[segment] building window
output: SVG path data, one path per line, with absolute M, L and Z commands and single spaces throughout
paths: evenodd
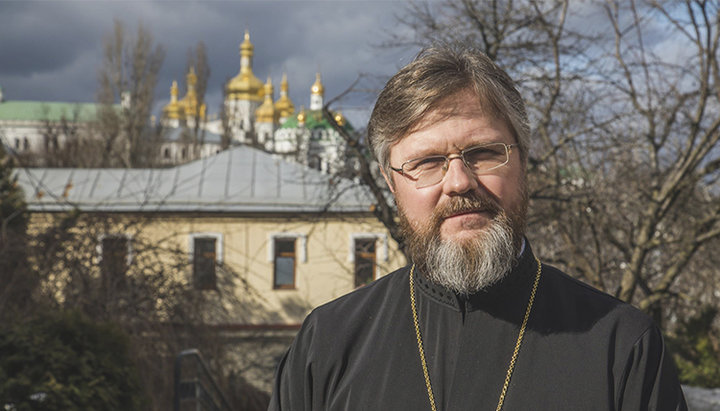
M 320 157 L 316 155 L 313 155 L 309 157 L 308 163 L 308 167 L 320 171 L 322 168 L 322 162 Z
M 359 238 L 355 240 L 354 255 L 354 284 L 356 288 L 367 284 L 371 282 L 375 279 L 376 269 L 376 238 Z
M 163 156 L 165 159 L 169 159 L 171 158 L 170 149 L 166 147 L 163 151 Z
M 296 289 L 296 273 L 297 263 L 307 263 L 307 235 L 302 233 L 282 232 L 270 233 L 268 237 L 268 263 L 273 264 L 273 289 Z
M 194 237 L 193 265 L 193 281 L 195 288 L 204 290 L 211 289 L 216 289 L 216 239 L 212 237 Z
M 131 259 L 131 244 L 130 239 L 127 235 L 121 234 L 107 234 L 100 237 L 100 265 L 103 284 L 106 288 L 119 288 L 123 286 L 125 282 L 125 278 Z
M 14 141 L 14 147 L 16 150 L 20 150 L 21 145 L 20 140 L 19 138 L 15 138 Z
M 23 150 L 29 150 L 30 147 L 28 138 L 27 137 L 23 137 Z
M 296 247 L 296 238 L 292 237 L 274 238 L 274 271 L 273 288 L 278 289 L 295 289 L 295 284 Z
M 357 287 L 364 285 L 378 278 L 378 274 L 377 265 L 378 261 L 388 262 L 388 243 L 387 234 L 378 232 L 379 233 L 354 233 L 350 235 L 348 255 L 348 261 L 353 265 L 354 279 L 354 285 Z
M 194 289 L 203 290 L 213 290 L 217 289 L 217 266 L 222 263 L 222 236 L 217 233 L 197 233 L 190 236 L 190 254 L 192 262 L 192 281 Z

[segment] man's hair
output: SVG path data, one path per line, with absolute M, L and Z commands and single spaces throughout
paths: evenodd
M 503 120 L 516 140 L 523 165 L 527 162 L 529 128 L 524 101 L 508 74 L 500 68 L 481 51 L 459 44 L 443 44 L 432 46 L 421 51 L 415 59 L 392 77 L 385 86 L 378 98 L 369 121 L 368 130 L 369 143 L 377 160 L 385 172 L 390 177 L 389 151 L 392 144 L 400 140 L 413 131 L 428 113 L 434 110 L 447 98 L 463 91 L 471 91 L 476 95 L 482 108 L 487 114 Z

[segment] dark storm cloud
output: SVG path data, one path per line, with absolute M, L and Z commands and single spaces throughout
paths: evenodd
M 64 7 L 57 3 L 46 2 L 42 3 L 8 2 L 0 2 L 0 75 L 26 76 L 60 69 L 69 64 L 84 51 L 95 46 L 87 40 L 97 29 L 91 24 L 73 25 L 72 21 L 77 18 L 73 8 Z
M 137 1 L 115 2 L 84 1 L 0 2 L 0 82 L 6 99 L 28 99 L 66 101 L 94 101 L 97 85 L 97 73 L 102 61 L 102 38 L 111 32 L 114 18 L 123 21 L 129 34 L 133 34 L 140 23 L 151 32 L 156 43 L 163 45 L 166 55 L 156 91 L 158 107 L 168 101 L 171 82 L 176 79 L 183 88 L 188 50 L 201 41 L 206 45 L 211 71 L 207 94 L 208 112 L 217 113 L 222 101 L 222 85 L 239 72 L 239 45 L 247 28 L 255 47 L 253 71 L 263 82 L 270 74 L 277 91 L 282 73 L 287 72 L 290 84 L 290 95 L 297 107 L 309 105 L 309 89 L 318 70 L 322 73 L 327 99 L 346 89 L 360 73 L 388 74 L 407 61 L 412 52 L 386 51 L 371 47 L 383 40 L 382 31 L 393 27 L 393 14 L 403 9 L 401 1 L 329 1 L 163 2 Z M 343 104 L 350 109 L 353 105 L 368 104 L 351 99 Z

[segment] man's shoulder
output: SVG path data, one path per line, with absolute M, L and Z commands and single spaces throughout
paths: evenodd
M 611 328 L 617 331 L 625 330 L 635 334 L 641 334 L 654 327 L 652 319 L 646 314 L 632 305 L 602 291 L 580 280 L 575 278 L 552 266 L 546 265 L 544 269 L 544 281 L 539 292 L 545 294 L 545 309 L 551 312 L 551 318 L 557 319 L 562 318 L 571 323 L 582 324 L 586 327 L 599 328 Z
M 314 309 L 308 316 L 308 320 L 315 322 L 329 322 L 333 323 L 337 321 L 343 324 L 358 320 L 365 320 L 376 315 L 389 304 L 397 301 L 399 293 L 406 292 L 404 285 L 408 275 L 409 267 L 405 266 L 349 293 L 335 299 Z

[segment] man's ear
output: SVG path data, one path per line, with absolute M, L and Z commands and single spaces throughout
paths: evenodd
M 387 175 L 385 171 L 381 165 L 378 165 L 379 168 L 391 192 L 391 193 L 395 194 L 395 191 L 393 182 L 389 176 Z

